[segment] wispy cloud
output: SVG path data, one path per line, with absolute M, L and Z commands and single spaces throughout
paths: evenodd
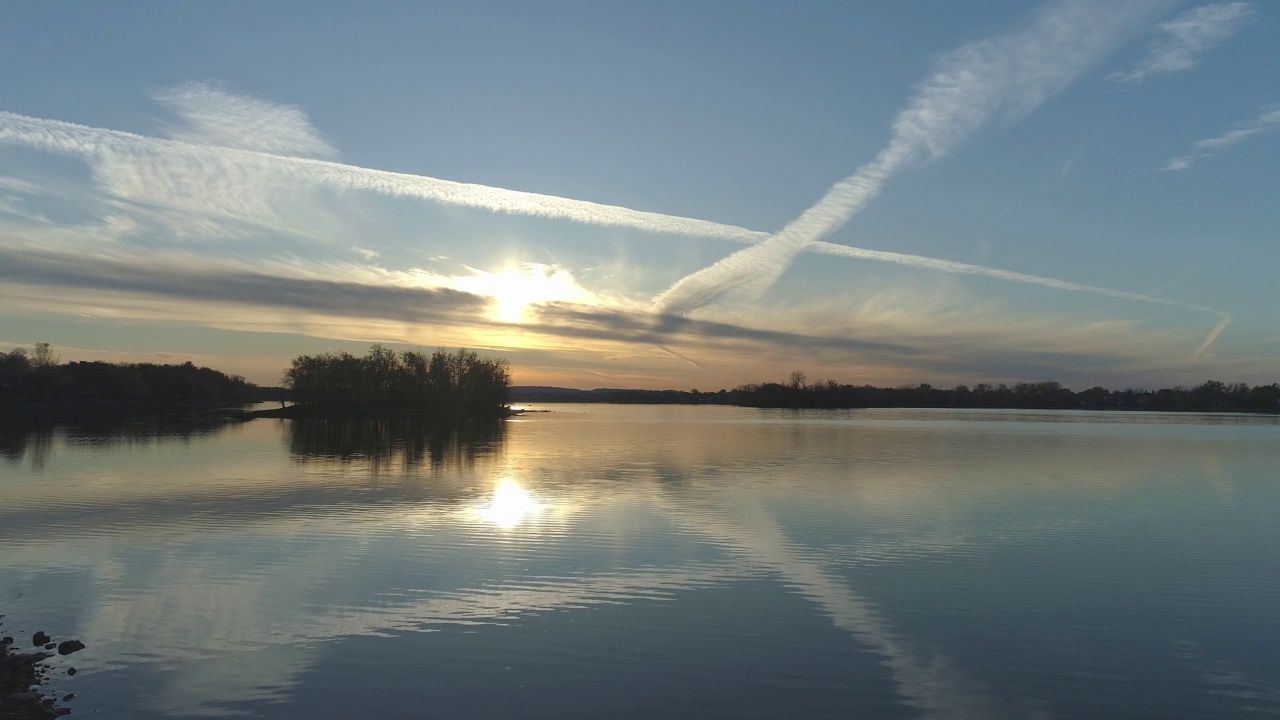
M 295 155 L 310 150 L 323 155 L 322 141 L 300 110 L 233 96 L 205 85 L 185 85 L 161 95 L 186 124 L 164 139 L 0 112 L 0 141 L 85 159 L 115 212 L 98 227 L 63 228 L 80 245 L 61 247 L 57 260 L 28 251 L 50 249 L 38 242 L 21 251 L 15 236 L 7 242 L 17 253 L 11 268 L 27 267 L 27 280 L 40 277 L 55 287 L 85 287 L 211 302 L 233 297 L 288 311 L 340 317 L 385 318 L 387 322 L 483 323 L 494 306 L 564 301 L 633 313 L 637 308 L 619 299 L 590 294 L 552 272 L 538 281 L 555 286 L 556 292 L 526 298 L 524 282 L 510 292 L 486 292 L 502 278 L 477 271 L 468 277 L 451 277 L 424 271 L 398 273 L 349 265 L 316 275 L 289 261 L 226 268 L 196 257 L 159 269 L 154 262 L 100 262 L 83 249 L 117 241 L 125 234 L 151 237 L 151 225 L 162 223 L 175 236 L 194 233 L 210 237 L 239 231 L 252 238 L 258 227 L 312 239 L 332 230 L 316 220 L 317 190 L 362 191 L 531 216 L 757 244 L 770 235 L 737 226 L 558 197 L 369 169 Z M 1077 39 L 1094 3 L 1072 2 L 1043 14 L 1029 30 L 965 47 L 939 61 L 938 69 L 895 123 L 895 141 L 881 154 L 899 164 L 915 157 L 942 154 L 994 116 L 1019 117 L 1069 81 L 1105 41 Z M 865 249 L 819 241 L 806 243 L 801 250 L 1166 305 L 1229 317 L 1218 310 L 1156 297 L 922 256 Z M 676 332 L 686 341 L 694 335 L 864 351 L 872 348 L 837 337 L 802 338 L 733 325 L 683 325 Z M 637 327 L 625 322 L 613 327 L 633 334 L 630 341 L 660 346 L 675 330 L 671 319 L 651 319 Z M 531 324 L 528 332 L 554 338 L 587 337 L 622 341 L 621 335 L 565 324 Z M 227 133 L 242 118 L 254 129 L 247 141 Z M 464 292 L 475 305 L 434 292 L 450 288 Z M 1139 15 L 1140 2 L 1103 22 Z M 378 251 L 357 247 L 348 251 L 370 257 Z M 1066 52 L 1074 61 L 1053 61 L 1057 52 Z M 881 167 L 886 179 L 896 164 Z M 28 267 L 43 257 L 42 268 Z
M 220 217 L 294 233 L 298 229 L 279 215 L 279 191 L 309 180 L 321 186 L 329 184 L 496 211 L 558 218 L 587 223 L 756 244 L 769 237 L 767 233 L 730 225 L 532 193 L 369 169 L 354 166 L 162 139 L 0 112 L 0 141 L 86 158 L 109 193 L 149 207 L 154 218 L 157 206 L 171 206 L 176 212 L 193 211 L 182 214 L 183 223 L 198 223 L 199 217 Z M 1000 280 L 1127 299 L 1177 305 L 1174 301 L 943 259 L 817 241 L 801 249 L 827 255 L 903 265 L 932 271 L 992 277 Z M 898 120 L 904 132 L 941 113 L 936 104 L 927 106 L 921 100 Z M 936 78 L 934 95 L 945 95 L 941 79 Z M 234 230 L 215 224 L 209 232 Z M 365 249 L 352 249 L 369 257 Z
M 1170 159 L 1162 169 L 1171 172 L 1185 171 L 1201 160 L 1212 156 L 1218 152 L 1255 136 L 1271 132 L 1280 127 L 1280 107 L 1270 106 L 1265 108 L 1253 119 L 1215 137 L 1200 140 L 1193 143 L 1190 153 Z
M 1028 28 L 966 45 L 942 57 L 893 124 L 891 139 L 876 158 L 836 184 L 821 200 L 772 237 L 685 277 L 655 299 L 655 306 L 663 312 L 687 312 L 706 305 L 729 293 L 759 294 L 776 281 L 798 253 L 843 225 L 880 193 L 884 183 L 910 161 L 946 153 L 999 115 L 1013 120 L 1032 111 L 1046 99 L 1066 87 L 1086 69 L 1098 62 L 1154 8 L 1151 2 L 1103 2 L 1079 0 L 1062 3 L 1039 13 Z
M 154 199 L 154 194 L 164 191 L 166 200 L 192 210 L 258 221 L 277 216 L 271 200 L 280 194 L 280 187 L 304 187 L 371 192 L 396 197 L 406 197 L 503 213 L 635 229 L 653 233 L 753 241 L 768 234 L 725 224 L 548 195 L 379 170 L 309 158 L 287 156 L 214 145 L 156 138 L 125 132 L 0 112 L 0 142 L 88 159 L 99 178 L 117 197 Z M 192 193 L 189 183 L 215 184 L 212 194 Z
M 1254 11 L 1252 5 L 1246 2 L 1226 2 L 1198 6 L 1156 26 L 1161 36 L 1150 43 L 1146 56 L 1128 71 L 1118 71 L 1107 76 L 1112 82 L 1131 83 L 1140 82 L 1154 75 L 1188 71 L 1196 66 L 1200 54 L 1217 46 L 1239 31 Z
M 179 85 L 155 94 L 152 99 L 168 109 L 178 118 L 178 122 L 166 125 L 167 135 L 173 139 L 196 144 L 205 144 L 274 154 L 310 157 L 332 157 L 338 153 L 312 126 L 306 113 L 300 108 L 227 92 L 209 84 L 192 82 Z

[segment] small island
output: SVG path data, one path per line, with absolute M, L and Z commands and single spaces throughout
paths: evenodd
M 422 418 L 445 419 L 504 416 L 509 414 L 510 368 L 506 359 L 486 358 L 464 348 L 452 353 L 438 349 L 430 355 L 414 351 L 396 352 L 380 344 L 374 344 L 363 358 L 345 352 L 296 356 L 284 374 L 283 385 L 292 405 L 253 411 L 241 413 L 238 418 L 350 419 Z

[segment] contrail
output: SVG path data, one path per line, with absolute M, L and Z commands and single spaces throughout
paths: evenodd
M 1222 312 L 1220 321 L 1211 330 L 1207 337 L 1191 356 L 1191 360 L 1196 360 L 1207 350 L 1226 329 L 1232 321 L 1232 316 Z
M 1224 311 L 1211 307 L 1164 298 L 1157 296 L 1095 286 L 977 265 L 921 256 L 874 250 L 817 241 L 810 249 L 824 254 L 885 262 L 957 274 L 985 276 L 1011 282 L 1036 285 L 1061 290 L 1086 293 L 1155 304 L 1224 316 Z
M 561 218 L 589 224 L 629 227 L 646 231 L 728 240 L 741 243 L 759 243 L 771 235 L 736 226 L 546 195 L 365 168 L 332 162 L 219 147 L 210 147 L 63 122 L 0 112 L 0 142 L 24 145 L 59 154 L 66 154 L 91 158 L 126 153 L 131 146 L 167 148 L 175 152 L 214 152 L 247 161 L 269 160 L 297 172 L 318 183 L 515 214 Z M 1001 280 L 1181 307 L 1218 314 L 1222 311 L 1134 293 L 1084 285 L 1061 280 L 925 256 L 870 249 L 819 241 L 804 249 L 828 255 L 891 263 L 950 273 L 987 276 Z
M 185 160 L 207 158 L 259 166 L 266 162 L 316 184 L 343 189 L 369 191 L 391 196 L 409 197 L 503 213 L 572 221 L 587 224 L 632 228 L 653 233 L 693 236 L 739 241 L 759 241 L 769 234 L 732 225 L 536 193 L 367 168 L 327 161 L 150 137 L 122 131 L 95 128 L 62 121 L 30 117 L 8 112 L 0 112 L 0 142 L 26 146 L 57 154 L 116 160 L 140 149 L 151 153 L 168 151 Z
M 1048 98 L 1064 88 L 1100 59 L 1160 3 L 1137 0 L 1126 1 L 1071 0 L 1039 14 L 1029 28 L 966 45 L 942 57 L 906 107 L 893 122 L 891 140 L 873 160 L 833 186 L 821 200 L 772 237 L 687 276 L 654 299 L 659 312 L 684 313 L 705 306 L 731 291 L 761 293 L 775 282 L 799 252 L 844 224 L 879 194 L 885 182 L 905 164 L 922 156 L 936 157 L 950 150 L 999 115 L 1014 118 L 1027 114 Z
M 184 170 L 191 171 L 191 160 L 212 159 L 224 164 L 265 167 L 288 172 L 314 184 L 419 199 L 512 214 L 561 219 L 593 225 L 625 227 L 653 233 L 702 237 L 755 244 L 772 237 L 767 233 L 732 225 L 554 196 L 373 169 L 327 161 L 179 140 L 165 139 L 0 111 L 0 141 L 103 162 L 127 162 L 131 156 L 173 157 Z M 1214 314 L 1223 319 L 1192 357 L 1199 357 L 1218 337 L 1230 321 L 1230 315 L 1221 310 L 1162 298 L 918 255 L 890 252 L 818 241 L 806 244 L 800 249 L 835 256 L 891 263 L 949 273 L 985 276 L 1007 281 L 1157 304 Z M 956 111 L 943 111 L 948 94 L 964 99 L 958 88 L 974 80 L 945 79 L 946 61 L 895 124 L 896 143 L 917 135 L 929 153 L 939 154 L 956 141 L 940 131 L 922 132 L 930 123 L 958 115 Z M 880 167 L 874 163 L 860 171 L 862 181 L 883 182 L 886 164 L 900 163 L 890 146 L 882 154 Z M 805 215 L 832 230 L 844 221 L 818 211 L 817 205 Z M 968 53 L 977 56 L 993 51 L 981 47 L 991 42 L 964 47 L 952 57 Z M 845 180 L 827 196 L 858 192 L 858 187 Z M 1030 109 L 1024 98 L 1022 112 Z

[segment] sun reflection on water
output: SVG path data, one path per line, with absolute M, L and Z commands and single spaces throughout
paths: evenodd
M 534 499 L 530 493 L 513 480 L 505 479 L 497 485 L 489 502 L 485 505 L 477 509 L 476 513 L 481 519 L 504 529 L 514 528 L 540 514 L 544 507 Z

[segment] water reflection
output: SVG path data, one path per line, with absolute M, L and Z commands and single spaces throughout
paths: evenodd
M 504 479 L 496 487 L 490 500 L 476 510 L 476 514 L 481 520 L 505 529 L 511 529 L 539 515 L 543 508 L 542 504 L 534 500 L 531 494 L 514 480 Z
M 416 717 L 420 698 L 463 697 L 436 716 L 514 717 L 527 707 L 563 707 L 565 717 L 733 716 L 769 717 L 770 702 L 812 700 L 833 717 L 1117 717 L 1073 705 L 1083 686 L 1120 701 L 1165 693 L 1213 718 L 1242 715 L 1211 684 L 1229 673 L 1260 689 L 1280 677 L 1269 653 L 1280 602 L 1274 471 L 1280 460 L 1274 425 L 1142 426 L 994 422 L 961 414 L 919 418 L 801 413 L 791 419 L 735 409 L 591 407 L 488 428 L 395 423 L 297 423 L 256 421 L 201 443 L 134 448 L 68 447 L 39 476 L 0 462 L 0 590 L 10 614 L 90 638 L 76 689 L 108 715 L 153 718 L 231 711 L 282 718 L 362 716 L 341 709 L 353 679 L 386 702 L 381 717 Z M 576 707 L 572 683 L 647 698 L 646 708 Z M 559 682 L 526 689 L 534 667 Z M 1167 663 L 1175 640 L 1189 677 Z M 375 647 L 379 662 L 364 663 L 352 647 Z
M 366 465 L 375 473 L 395 471 L 410 472 L 425 464 L 434 470 L 474 464 L 478 459 L 492 454 L 500 448 L 507 433 L 504 420 L 472 418 L 449 423 L 416 419 L 378 420 L 299 420 L 290 422 L 288 430 L 289 450 L 296 460 L 306 463 L 317 462 Z
M 21 462 L 30 451 L 32 467 L 41 470 L 45 465 L 53 445 L 53 428 L 46 426 L 9 421 L 0 424 L 0 457 L 13 464 Z
M 86 412 L 77 414 L 74 418 L 61 418 L 56 424 L 43 417 L 0 417 L 0 456 L 10 463 L 20 463 L 29 457 L 33 468 L 42 470 L 59 446 L 77 446 L 107 448 L 169 442 L 185 443 L 215 435 L 238 423 L 215 412 L 187 413 L 135 413 L 122 410 L 114 412 Z

